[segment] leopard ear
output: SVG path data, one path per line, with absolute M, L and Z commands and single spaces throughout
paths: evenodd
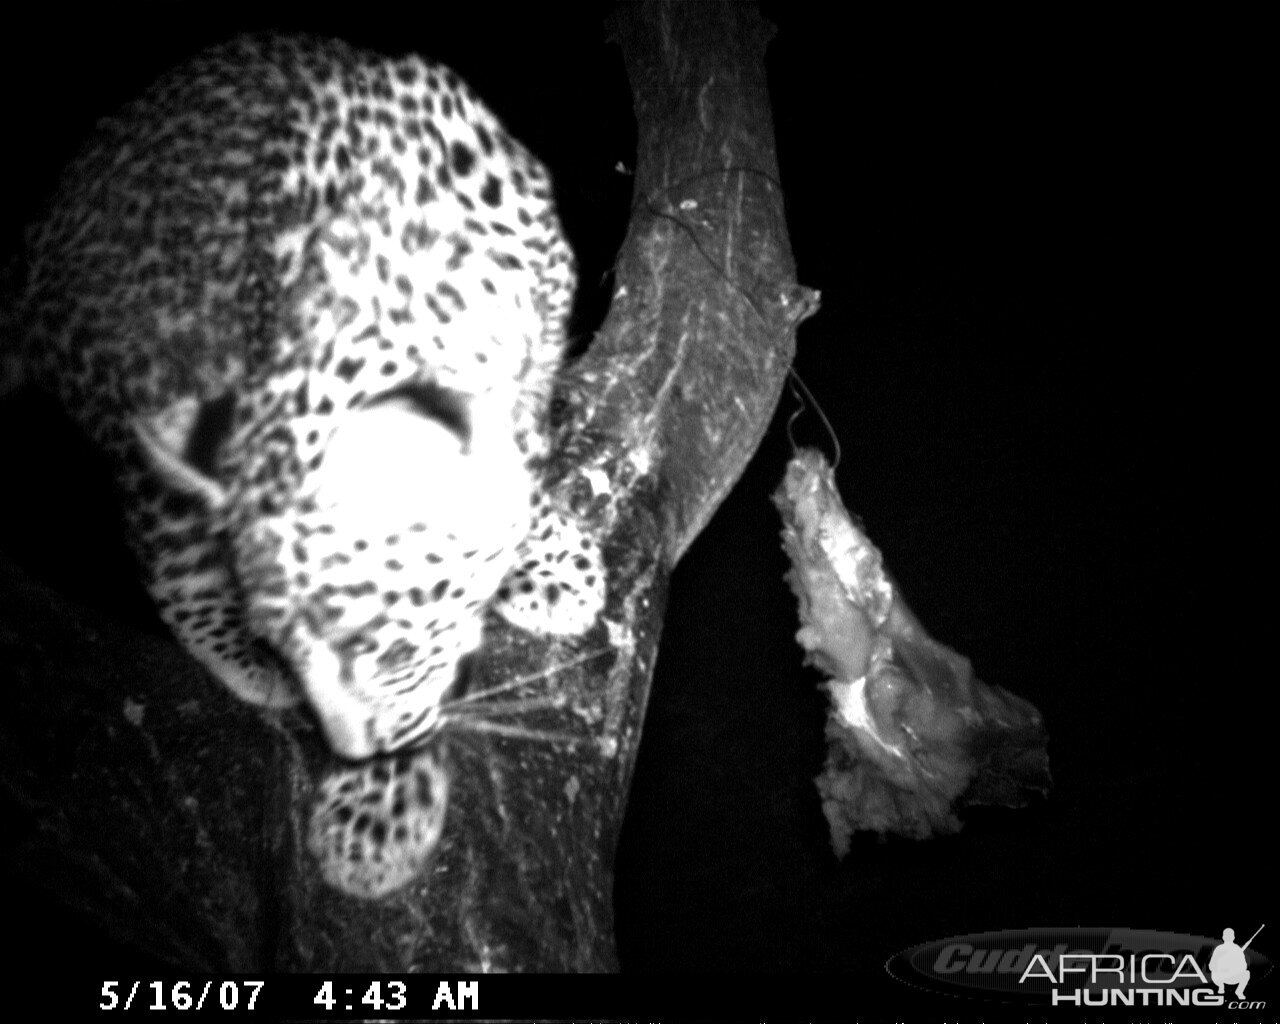
M 229 431 L 234 403 L 231 394 L 203 402 L 192 396 L 178 399 L 157 413 L 135 417 L 132 426 L 149 464 L 171 488 L 199 499 L 212 510 L 218 510 L 227 502 L 226 490 L 214 474 L 218 446 Z

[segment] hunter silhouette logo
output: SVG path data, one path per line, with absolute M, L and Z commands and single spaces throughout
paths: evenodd
M 1245 951 L 1265 926 L 1264 923 L 1242 947 L 1234 943 L 1235 934 L 1232 928 L 1225 928 L 1223 932 L 1223 941 L 1214 951 L 1211 957 L 1209 967 L 1211 979 L 1216 986 L 1219 994 L 1223 993 L 1227 985 L 1236 985 L 1235 995 L 1237 1000 L 1244 999 L 1245 988 L 1251 977 L 1245 957 Z

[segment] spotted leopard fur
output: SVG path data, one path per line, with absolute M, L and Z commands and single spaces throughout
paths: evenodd
M 111 460 L 123 499 L 131 544 L 163 618 L 187 647 L 241 700 L 278 707 L 306 698 L 336 753 L 356 760 L 412 750 L 433 732 L 462 659 L 477 648 L 490 609 L 533 631 L 579 634 L 590 628 L 605 598 L 599 553 L 577 522 L 540 494 L 537 469 L 546 448 L 546 410 L 574 285 L 573 259 L 555 213 L 548 174 L 450 70 L 412 57 L 392 61 L 334 41 L 248 36 L 198 55 L 98 129 L 91 144 L 66 172 L 48 220 L 31 235 L 28 282 L 19 309 L 31 375 L 54 392 Z M 414 766 L 392 771 L 372 763 L 337 772 L 318 798 L 311 844 L 331 881 L 364 896 L 403 884 L 435 841 L 446 788 L 435 760 Z M 396 786 L 419 796 L 410 824 L 376 814 L 403 804 Z M 373 875 L 354 881 L 346 855 L 355 850 Z
M 420 873 L 442 834 L 450 778 L 444 766 L 434 755 L 423 752 L 377 759 L 365 765 L 329 775 L 321 783 L 307 837 L 308 847 L 319 862 L 322 877 L 333 887 L 358 897 L 375 898 L 397 890 Z

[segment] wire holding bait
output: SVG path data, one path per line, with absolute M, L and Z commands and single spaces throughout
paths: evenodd
M 820 419 L 834 447 L 834 458 L 831 465 L 832 473 L 839 466 L 842 456 L 842 448 L 838 437 L 830 421 L 817 400 L 794 367 L 788 367 L 788 384 L 798 403 L 798 408 L 792 413 L 787 422 L 787 434 L 792 447 L 793 456 L 800 448 L 796 441 L 793 428 L 796 421 L 811 406 Z

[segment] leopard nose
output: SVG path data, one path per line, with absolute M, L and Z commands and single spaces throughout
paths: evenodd
M 373 756 L 377 751 L 374 710 L 352 684 L 350 660 L 343 657 L 322 640 L 312 637 L 309 642 L 301 646 L 298 661 L 298 672 L 307 700 L 334 752 L 345 758 L 357 760 Z
M 339 756 L 352 760 L 361 760 L 371 757 L 378 752 L 373 736 L 372 721 L 366 717 L 353 719 L 350 715 L 326 714 L 321 710 L 319 714 L 320 722 L 331 747 Z

